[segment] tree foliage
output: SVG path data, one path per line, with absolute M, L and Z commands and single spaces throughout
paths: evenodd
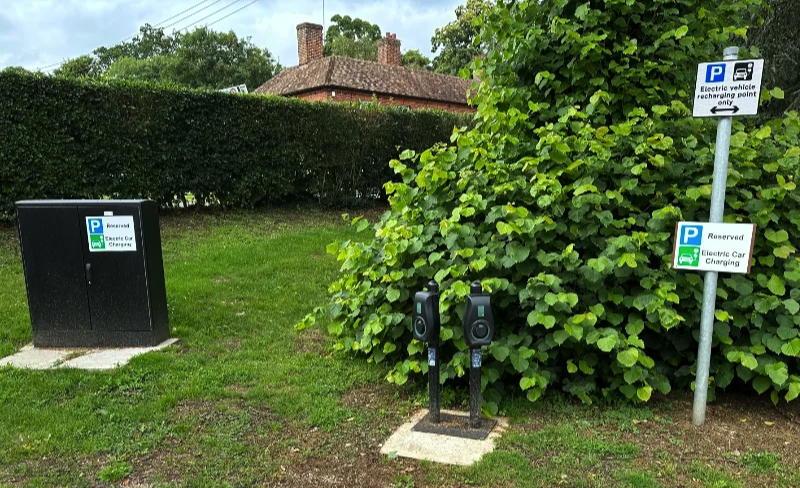
M 180 41 L 174 56 L 174 68 L 173 77 L 164 81 L 171 81 L 182 86 L 197 88 L 222 88 L 243 83 L 251 89 L 255 89 L 278 73 L 281 68 L 274 60 L 268 51 L 253 45 L 248 38 L 239 39 L 233 31 L 226 33 L 218 32 L 205 28 L 199 28 L 180 37 Z
M 475 57 L 484 54 L 486 45 L 484 41 L 475 42 L 481 29 L 473 23 L 473 19 L 480 19 L 486 16 L 494 6 L 494 0 L 467 0 L 466 4 L 458 6 L 455 11 L 456 20 L 436 30 L 431 39 L 432 52 L 442 49 L 433 60 L 433 69 L 438 72 L 457 76 L 460 70 L 468 66 Z
M 32 72 L 20 66 L 9 66 L 0 71 L 0 74 L 17 74 L 26 75 L 33 74 Z
M 351 58 L 360 59 L 371 61 L 377 61 L 378 53 L 378 49 L 377 42 L 366 38 L 356 40 L 341 36 L 334 38 L 325 44 L 324 50 L 326 56 L 339 56 Z
M 353 19 L 348 15 L 341 16 L 337 14 L 330 18 L 332 23 L 328 28 L 325 39 L 326 43 L 331 41 L 336 38 L 343 37 L 354 40 L 366 39 L 372 41 L 376 41 L 381 38 L 381 30 L 379 26 L 358 18 Z
M 419 50 L 409 50 L 401 55 L 401 64 L 407 68 L 421 70 L 431 70 L 432 68 L 430 59 L 422 54 Z
M 771 0 L 770 5 L 770 10 L 766 16 L 764 23 L 755 30 L 750 38 L 750 43 L 759 49 L 765 60 L 764 81 L 770 85 L 782 88 L 785 93 L 785 98 L 772 100 L 766 108 L 769 115 L 778 116 L 788 110 L 800 111 L 800 2 L 792 0 Z
M 342 16 L 337 14 L 330 18 L 333 24 L 328 28 L 325 38 L 324 52 L 326 56 L 334 55 L 377 62 L 378 54 L 378 41 L 382 36 L 380 27 L 376 24 L 372 24 L 359 18 L 352 18 L 346 15 Z M 410 50 L 401 55 L 401 64 L 411 69 L 429 70 L 431 65 L 431 60 L 423 55 L 417 50 Z
M 93 53 L 96 73 L 104 73 L 116 61 L 123 58 L 144 59 L 166 55 L 174 55 L 181 43 L 181 33 L 168 34 L 164 32 L 163 28 L 154 27 L 149 24 L 145 24 L 140 29 L 139 33 L 128 41 L 123 42 L 110 47 L 99 47 Z
M 473 65 L 484 74 L 474 101 L 478 106 L 474 129 L 455 131 L 451 145 L 438 145 L 420 154 L 408 150 L 390 164 L 403 181 L 385 184 L 391 207 L 373 227 L 374 238 L 366 242 L 335 242 L 327 249 L 342 262 L 343 277 L 330 285 L 331 301 L 305 318 L 298 329 L 322 322 L 337 339 L 337 348 L 393 365 L 387 379 L 400 384 L 428 369 L 424 345 L 411 338 L 411 296 L 433 278 L 441 285 L 442 382 L 465 375 L 470 364 L 460 321 L 470 281 L 479 280 L 492 297 L 498 329 L 482 368 L 486 410 L 493 414 L 503 393 L 518 388 L 533 402 L 548 388 L 559 388 L 589 402 L 600 396 L 620 394 L 634 401 L 647 401 L 653 393 L 692 386 L 703 288 L 701 274 L 670 269 L 675 222 L 708 219 L 714 155 L 715 121 L 691 118 L 689 106 L 698 61 L 718 59 L 726 46 L 744 41 L 746 19 L 761 7 L 760 0 L 724 2 L 709 0 L 592 0 L 588 2 L 549 0 L 539 2 L 503 2 L 491 13 L 477 42 L 492 38 L 493 48 Z M 734 119 L 725 221 L 758 224 L 751 274 L 721 275 L 715 316 L 710 391 L 737 383 L 750 384 L 758 393 L 770 391 L 774 402 L 800 396 L 800 261 L 794 244 L 800 239 L 800 194 L 795 183 L 800 175 L 800 118 L 795 113 L 762 125 L 745 118 Z M 780 90 L 763 91 L 762 100 L 781 96 Z M 362 219 L 354 220 L 361 230 L 370 226 Z
M 53 75 L 71 78 L 78 78 L 96 76 L 99 74 L 98 68 L 93 58 L 88 55 L 83 55 L 66 61 L 53 71 Z
M 324 48 L 324 55 L 328 56 L 333 55 L 372 61 L 377 61 L 377 42 L 381 37 L 381 31 L 379 26 L 358 18 L 352 18 L 348 15 L 341 15 L 337 14 L 330 18 L 332 23 L 326 32 Z
M 278 73 L 281 67 L 272 57 L 268 50 L 257 47 L 247 38 L 239 38 L 232 32 L 222 33 L 203 27 L 187 33 L 165 34 L 163 29 L 145 25 L 137 36 L 130 40 L 108 48 L 102 47 L 95 50 L 91 56 L 87 55 L 70 60 L 61 65 L 53 74 L 70 78 L 89 77 L 104 77 L 127 80 L 139 80 L 174 84 L 185 87 L 217 89 L 244 83 L 253 90 Z
M 158 83 L 167 83 L 175 79 L 176 67 L 176 57 L 168 55 L 159 55 L 148 58 L 139 59 L 132 57 L 125 57 L 117 59 L 109 68 L 105 74 L 106 77 L 112 79 L 139 81 Z

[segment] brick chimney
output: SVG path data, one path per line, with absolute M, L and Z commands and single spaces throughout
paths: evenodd
M 323 58 L 323 26 L 318 24 L 308 23 L 297 24 L 298 51 L 299 63 L 300 66 L 304 65 L 316 60 Z
M 392 34 L 387 32 L 385 37 L 379 40 L 378 41 L 378 63 L 386 65 L 392 65 L 401 66 L 401 58 L 400 49 L 401 41 L 396 38 L 396 34 Z

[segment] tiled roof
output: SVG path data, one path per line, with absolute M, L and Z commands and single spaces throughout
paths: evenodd
M 288 96 L 320 88 L 341 88 L 358 90 L 372 93 L 405 96 L 467 105 L 467 92 L 472 82 L 453 76 L 440 74 L 427 71 L 409 69 L 401 66 L 379 64 L 374 62 L 337 56 L 329 56 L 303 65 L 286 69 L 257 89 L 255 93 L 275 94 Z

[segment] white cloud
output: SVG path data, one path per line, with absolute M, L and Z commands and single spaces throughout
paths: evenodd
M 160 0 L 2 0 L 4 9 L 0 21 L 0 69 L 9 65 L 20 65 L 32 70 L 87 53 L 100 46 L 109 46 L 135 33 L 140 25 L 147 23 L 156 24 L 196 4 L 199 0 L 178 0 L 167 2 Z M 384 32 L 394 32 L 402 42 L 403 50 L 418 49 L 425 55 L 430 55 L 430 38 L 435 29 L 454 19 L 454 10 L 461 0 L 383 0 L 378 2 L 353 0 L 326 0 L 324 17 L 329 18 L 337 13 L 361 18 L 378 24 Z M 255 44 L 268 49 L 286 66 L 297 64 L 296 25 L 303 22 L 323 23 L 322 0 L 260 0 L 251 6 L 213 25 L 216 30 L 232 30 L 241 37 L 250 36 Z M 183 27 L 230 3 L 224 0 L 174 27 Z M 218 19 L 252 0 L 240 0 L 240 2 L 217 14 L 203 23 Z M 190 12 L 166 23 L 174 22 Z

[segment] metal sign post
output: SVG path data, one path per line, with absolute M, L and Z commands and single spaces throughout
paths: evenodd
M 711 203 L 709 223 L 719 223 L 723 221 L 732 121 L 732 116 L 744 107 L 740 115 L 751 115 L 757 112 L 763 65 L 763 60 L 756 60 L 740 63 L 725 63 L 738 60 L 739 47 L 729 47 L 724 50 L 723 62 L 701 64 L 698 68 L 698 74 L 693 113 L 694 117 L 715 116 L 720 117 L 717 132 Z M 705 272 L 700 337 L 696 370 L 693 410 L 693 422 L 697 427 L 705 422 L 709 378 L 710 358 L 718 279 L 718 271 Z M 755 100 L 755 109 L 751 108 Z

